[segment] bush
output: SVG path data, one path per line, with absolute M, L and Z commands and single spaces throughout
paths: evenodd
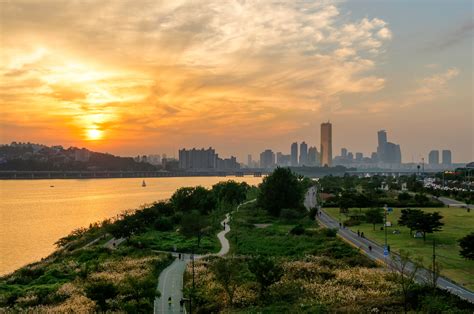
M 305 233 L 305 228 L 300 224 L 297 225 L 290 230 L 289 233 L 292 235 L 301 235 Z
M 106 281 L 98 281 L 90 284 L 86 286 L 85 290 L 87 297 L 95 301 L 99 307 L 101 311 L 106 311 L 108 308 L 107 304 L 107 300 L 117 297 L 118 292 L 114 284 Z
M 337 236 L 337 231 L 339 230 L 332 228 L 327 228 L 323 229 L 323 234 L 327 237 L 331 237 L 333 238 Z
M 282 209 L 280 215 L 280 217 L 286 220 L 290 221 L 302 218 L 305 214 L 304 212 L 299 209 Z

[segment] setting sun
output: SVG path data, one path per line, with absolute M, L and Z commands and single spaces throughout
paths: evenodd
M 102 139 L 103 135 L 103 131 L 98 129 L 88 129 L 86 133 L 88 141 L 89 140 L 98 140 Z

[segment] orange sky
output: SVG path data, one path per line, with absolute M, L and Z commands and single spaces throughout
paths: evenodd
M 473 160 L 472 64 L 445 62 L 446 58 L 413 56 L 420 61 L 408 71 L 402 59 L 392 53 L 410 44 L 397 41 L 405 30 L 397 30 L 397 16 L 388 18 L 368 13 L 356 14 L 342 1 L 293 2 L 219 0 L 193 1 L 83 1 L 2 1 L 2 20 L 0 136 L 1 142 L 22 141 L 81 146 L 122 155 L 153 153 L 176 154 L 179 147 L 214 146 L 223 155 L 237 155 L 242 160 L 247 153 L 257 154 L 266 148 L 288 151 L 291 141 L 296 140 L 319 146 L 319 123 L 330 118 L 334 125 L 334 151 L 344 146 L 367 154 L 375 150 L 377 129 L 388 129 L 390 140 L 401 144 L 404 161 L 418 160 L 433 148 L 452 148 L 454 161 Z M 462 58 L 469 53 L 464 47 Z

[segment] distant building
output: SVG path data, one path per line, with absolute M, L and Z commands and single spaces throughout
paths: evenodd
M 320 150 L 321 154 L 321 165 L 324 166 L 331 166 L 332 162 L 332 124 L 329 122 L 325 123 L 321 123 L 321 148 Z
M 341 148 L 341 157 L 343 158 L 347 158 L 347 156 L 348 150 L 345 148 Z
M 310 147 L 308 151 L 308 165 L 310 166 L 314 166 L 319 165 L 319 159 L 318 152 L 316 147 Z
M 451 150 L 443 150 L 442 153 L 442 164 L 445 165 L 451 165 L 452 163 L 452 157 Z
M 291 166 L 297 166 L 298 164 L 298 144 L 297 142 L 293 142 L 291 146 Z
M 252 155 L 250 154 L 248 154 L 247 159 L 247 165 L 250 169 L 251 168 L 253 164 L 252 161 Z
M 291 165 L 291 155 L 287 155 L 280 152 L 277 152 L 276 157 L 276 163 L 278 166 L 282 166 L 286 167 Z
M 355 161 L 358 162 L 362 162 L 363 158 L 363 153 L 357 152 L 355 155 Z
M 217 169 L 222 170 L 231 170 L 240 169 L 240 164 L 237 162 L 236 157 L 232 156 L 229 158 L 224 158 L 224 159 L 217 157 Z
M 352 162 L 354 160 L 354 156 L 352 152 L 348 152 L 347 156 L 347 160 L 350 162 Z
M 217 169 L 217 159 L 218 157 L 214 149 L 210 147 L 209 149 L 196 149 L 194 148 L 190 150 L 183 149 L 179 150 L 179 169 Z
M 387 134 L 385 130 L 379 130 L 378 133 L 378 138 L 377 157 L 379 162 L 393 164 L 401 164 L 401 150 L 399 145 L 387 141 Z
M 260 154 L 260 164 L 261 168 L 271 168 L 275 166 L 275 155 L 273 151 L 269 149 L 266 150 Z
M 74 152 L 74 160 L 80 162 L 88 162 L 90 158 L 90 153 L 87 149 L 83 148 L 81 149 L 76 149 Z
M 153 165 L 160 165 L 161 163 L 161 156 L 159 155 L 148 155 L 148 162 Z
M 430 165 L 438 165 L 439 163 L 439 151 L 437 150 L 433 150 L 429 152 L 428 160 Z
M 299 166 L 303 166 L 308 164 L 308 145 L 303 141 L 300 145 Z

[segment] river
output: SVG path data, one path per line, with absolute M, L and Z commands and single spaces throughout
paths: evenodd
M 115 216 L 125 210 L 134 209 L 143 204 L 148 204 L 158 200 L 168 199 L 179 187 L 201 185 L 205 187 L 209 187 L 218 182 L 227 180 L 244 181 L 254 186 L 262 181 L 259 177 L 175 177 L 173 178 L 145 178 L 147 187 L 142 187 L 142 179 L 135 178 L 60 180 L 0 180 L 0 275 L 8 273 L 20 267 L 45 257 L 55 250 L 54 243 L 60 238 L 68 234 L 73 230 L 80 227 L 87 227 L 91 223 Z

